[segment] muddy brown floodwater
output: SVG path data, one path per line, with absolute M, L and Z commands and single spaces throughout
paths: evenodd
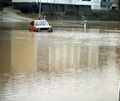
M 119 82 L 120 78 L 120 30 L 96 29 L 87 29 L 86 32 L 82 29 L 78 28 L 54 28 L 54 33 L 40 32 L 36 33 L 36 32 L 32 33 L 27 30 L 1 30 L 0 33 L 0 101 L 60 101 L 118 101 Z

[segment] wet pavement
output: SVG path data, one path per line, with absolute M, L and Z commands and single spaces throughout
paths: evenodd
M 88 29 L 85 31 L 80 28 L 54 28 L 54 33 L 41 32 L 35 33 L 37 32 L 30 32 L 27 30 L 1 30 L 0 33 L 0 101 L 60 101 L 118 101 L 118 92 L 120 76 L 120 30 L 106 29 Z

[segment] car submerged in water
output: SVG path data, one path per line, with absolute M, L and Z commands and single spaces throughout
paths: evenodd
M 42 31 L 53 32 L 52 26 L 50 26 L 50 24 L 45 20 L 33 20 L 35 21 L 31 21 L 29 28 L 29 31 L 34 32 L 38 32 Z

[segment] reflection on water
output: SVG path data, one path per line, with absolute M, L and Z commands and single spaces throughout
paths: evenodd
M 99 101 L 118 101 L 118 88 L 120 71 L 119 67 L 120 61 L 120 55 L 119 53 L 120 49 L 119 44 L 120 46 L 120 39 L 119 30 L 109 30 L 89 29 L 86 33 L 81 29 L 57 29 L 52 33 L 33 33 L 26 31 L 21 30 L 1 31 L 0 38 L 0 101 L 33 101 L 31 100 L 40 101 Z
M 0 67 L 0 72 L 6 72 L 11 70 L 11 60 L 10 62 L 11 58 L 11 42 L 10 37 L 11 39 L 11 35 L 8 31 L 6 32 L 5 30 L 4 34 L 1 30 L 0 39 L 0 65 L 1 69 Z
M 25 33 L 27 34 L 23 33 L 20 33 L 20 31 L 15 31 L 15 34 L 14 31 L 2 31 L 2 34 L 0 36 L 1 40 L 0 38 L 0 54 L 1 56 L 0 61 L 1 59 L 0 64 L 0 71 L 4 72 L 17 71 L 17 72 L 20 71 L 30 71 L 28 72 L 33 71 L 31 72 L 36 71 L 36 46 L 34 40 L 33 42 L 33 38 L 32 35 Z
M 19 33 L 19 30 L 17 33 L 17 30 L 15 34 L 13 30 L 12 34 L 11 43 L 11 58 L 12 56 L 11 61 L 12 70 L 15 71 L 28 71 L 26 72 L 30 71 L 28 72 L 32 71 L 32 72 L 36 71 L 36 46 L 34 40 L 33 42 L 33 38 L 31 34 Z

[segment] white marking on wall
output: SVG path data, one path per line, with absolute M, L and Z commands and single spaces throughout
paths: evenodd
M 87 1 L 77 0 L 12 0 L 12 2 L 36 2 L 41 1 L 43 3 L 55 3 L 64 4 L 68 4 L 81 5 L 91 5 L 91 1 Z
M 101 7 L 101 0 L 92 0 L 91 5 L 91 9 L 100 9 Z

